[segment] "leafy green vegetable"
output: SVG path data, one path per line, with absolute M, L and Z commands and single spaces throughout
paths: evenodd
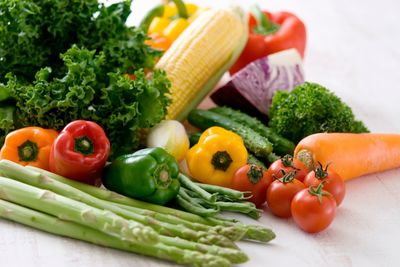
M 306 136 L 314 133 L 323 132 L 352 132 L 356 133 L 363 132 L 368 132 L 368 130 L 362 122 L 355 119 L 354 115 L 350 107 L 346 104 L 337 96 L 326 88 L 318 84 L 307 82 L 298 86 L 292 92 L 282 91 L 277 91 L 272 100 L 272 104 L 269 113 L 270 117 L 269 126 L 279 134 L 296 143 Z
M 60 78 L 51 78 L 51 68 L 43 68 L 37 74 L 33 84 L 19 83 L 15 76 L 10 77 L 8 84 L 16 103 L 16 127 L 20 127 L 32 125 L 39 125 L 47 128 L 62 129 L 68 122 L 78 119 L 97 121 L 105 130 L 110 140 L 114 153 L 118 150 L 117 154 L 130 152 L 137 147 L 139 139 L 139 129 L 151 127 L 164 118 L 170 100 L 167 96 L 169 82 L 163 72 L 159 70 L 155 71 L 151 79 L 146 77 L 142 69 L 135 72 L 136 79 L 132 80 L 120 73 L 106 73 L 107 66 L 104 53 L 95 56 L 95 52 L 74 46 L 61 56 L 66 68 L 66 74 Z
M 147 38 L 146 34 L 139 29 L 126 26 L 126 20 L 130 13 L 131 1 L 125 1 L 108 6 L 101 4 L 96 0 L 75 0 L 67 1 L 45 0 L 2 0 L 0 4 L 0 82 L 4 82 L 5 73 L 12 72 L 19 78 L 24 78 L 31 82 L 35 77 L 36 72 L 45 66 L 51 67 L 53 75 L 60 76 L 65 70 L 59 55 L 66 52 L 73 44 L 98 52 L 103 51 L 107 62 L 107 69 L 112 72 L 116 70 L 127 73 L 132 73 L 139 68 L 152 68 L 154 64 L 154 58 L 160 54 L 143 43 Z
M 130 8 L 131 4 L 130 0 L 106 6 L 95 0 L 72 0 L 68 1 L 46 0 L 0 0 L 0 146 L 3 142 L 5 135 L 13 129 L 33 125 L 60 130 L 72 120 L 80 119 L 96 121 L 103 126 L 111 142 L 112 148 L 112 156 L 130 152 L 138 147 L 141 129 L 151 127 L 160 121 L 165 117 L 167 107 L 170 102 L 169 93 L 170 83 L 163 71 L 153 70 L 156 58 L 161 54 L 144 43 L 148 37 L 141 29 L 126 26 L 126 21 L 131 12 Z M 132 74 L 135 78 L 131 81 L 126 74 Z

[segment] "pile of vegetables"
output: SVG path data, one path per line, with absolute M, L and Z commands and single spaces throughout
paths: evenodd
M 99 4 L 97 0 L 64 2 L 45 0 L 34 1 L 30 0 L 21 1 L 7 0 L 0 3 L 1 14 L 0 19 L 0 93 L 0 142 L 2 144 L 7 133 L 15 129 L 33 125 L 51 129 L 60 130 L 71 121 L 78 119 L 89 120 L 99 123 L 104 129 L 111 142 L 112 155 L 118 155 L 137 149 L 139 145 L 140 129 L 153 126 L 164 118 L 170 99 L 168 95 L 170 83 L 165 74 L 159 70 L 153 70 L 156 58 L 160 57 L 160 52 L 152 49 L 144 43 L 148 38 L 141 29 L 126 26 L 126 20 L 131 12 L 131 1 L 124 1 L 107 6 Z
M 243 239 L 267 242 L 274 238 L 274 233 L 269 229 L 254 225 L 247 225 L 233 221 L 221 219 L 214 217 L 205 218 L 189 213 L 132 199 L 101 188 L 71 180 L 39 168 L 30 166 L 25 167 L 7 160 L 0 160 L 0 182 L 3 194 L 0 194 L 0 212 L 1 217 L 34 227 L 48 232 L 70 237 L 101 245 L 134 252 L 176 262 L 182 264 L 200 266 L 229 266 L 247 261 L 247 256 L 237 248 L 234 242 Z
M 350 107 L 332 92 L 317 83 L 304 82 L 302 66 L 306 41 L 305 25 L 295 15 L 287 12 L 273 14 L 255 7 L 247 23 L 244 11 L 238 8 L 207 10 L 176 0 L 171 4 L 160 5 L 151 10 L 138 28 L 126 26 L 130 10 L 130 0 L 106 6 L 96 1 L 7 0 L 0 3 L 0 216 L 44 231 L 101 245 L 134 252 L 188 265 L 219 267 L 246 262 L 249 258 L 235 245 L 238 240 L 268 242 L 276 237 L 272 230 L 261 226 L 244 224 L 235 220 L 219 217 L 223 211 L 242 213 L 256 220 L 261 216 L 262 208 L 279 217 L 292 219 L 303 231 L 314 233 L 326 229 L 332 222 L 346 192 L 344 181 L 362 175 L 398 167 L 400 157 L 400 137 L 396 134 L 372 134 L 354 115 Z M 229 68 L 233 75 L 230 81 L 210 96 L 219 106 L 207 110 L 194 108 L 212 88 Z M 189 137 L 181 121 L 186 118 L 198 130 Z

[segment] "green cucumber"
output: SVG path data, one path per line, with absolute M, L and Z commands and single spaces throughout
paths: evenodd
M 248 159 L 247 163 L 249 164 L 253 164 L 265 170 L 267 169 L 266 165 L 256 157 L 253 154 L 249 153 L 248 155 Z
M 188 121 L 193 125 L 203 130 L 213 126 L 219 126 L 236 133 L 241 136 L 247 149 L 253 153 L 257 157 L 268 160 L 269 155 L 272 151 L 272 144 L 265 138 L 250 128 L 243 125 L 232 120 L 228 117 L 224 116 L 208 110 L 195 109 L 190 112 L 188 117 Z
M 287 154 L 293 155 L 294 150 L 295 148 L 295 144 L 289 140 L 279 135 L 271 129 L 266 126 L 259 120 L 240 111 L 232 109 L 228 107 L 216 107 L 209 110 L 211 111 L 230 118 L 236 122 L 244 125 L 252 129 L 261 135 L 267 138 L 273 145 L 273 151 L 278 155 L 283 156 Z

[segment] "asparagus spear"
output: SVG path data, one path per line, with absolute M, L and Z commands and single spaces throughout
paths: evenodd
M 206 218 L 187 212 L 179 210 L 144 202 L 121 195 L 114 192 L 82 183 L 72 180 L 36 167 L 28 166 L 26 168 L 40 172 L 54 179 L 70 185 L 98 198 L 120 204 L 153 211 L 154 212 L 174 216 L 187 221 L 211 226 L 228 227 L 233 227 L 241 231 L 245 231 L 244 239 L 265 242 L 269 242 L 275 238 L 274 232 L 270 229 L 257 225 L 251 225 L 235 222 L 230 222 L 210 217 Z
M 4 160 L 0 162 L 0 168 L 5 176 L 40 188 L 49 190 L 63 196 L 83 202 L 91 206 L 101 209 L 108 210 L 123 217 L 136 221 L 145 225 L 149 225 L 160 234 L 172 236 L 177 236 L 182 238 L 207 244 L 213 244 L 226 247 L 236 248 L 237 246 L 230 240 L 226 237 L 214 232 L 195 231 L 182 225 L 177 225 L 160 221 L 151 217 L 142 215 L 122 208 L 109 202 L 94 197 L 78 189 L 53 179 L 38 172 L 35 172 L 13 162 Z
M 160 213 L 149 210 L 140 209 L 135 207 L 117 203 L 112 203 L 124 209 L 130 210 L 133 212 L 140 213 L 140 214 L 157 218 L 163 221 L 167 221 L 174 224 L 181 224 L 186 226 L 194 230 L 203 231 L 207 231 L 207 232 L 220 234 L 228 238 L 233 241 L 236 241 L 242 239 L 246 233 L 247 230 L 243 227 L 227 226 L 218 225 L 212 226 L 207 224 L 203 224 L 195 222 L 193 222 L 177 217 L 173 215 Z
M 73 221 L 99 230 L 105 233 L 133 243 L 148 243 L 153 244 L 158 242 L 158 234 L 151 228 L 133 221 L 127 220 L 111 212 L 95 208 L 75 200 L 67 198 L 50 191 L 41 189 L 4 177 L 0 177 L 0 198 L 6 200 L 56 216 L 61 219 Z
M 228 260 L 232 263 L 243 263 L 249 260 L 246 254 L 240 250 L 230 248 L 222 247 L 215 245 L 210 245 L 198 243 L 186 240 L 176 237 L 175 238 L 161 235 L 160 240 L 163 244 L 174 246 L 184 249 L 192 250 L 210 254 L 222 257 Z
M 44 231 L 54 234 L 68 237 L 104 246 L 127 251 L 171 261 L 181 264 L 202 267 L 226 267 L 231 266 L 230 262 L 222 257 L 190 250 L 181 249 L 173 245 L 175 243 L 171 240 L 169 245 L 160 242 L 152 245 L 141 243 L 138 244 L 125 242 L 122 240 L 91 228 L 73 222 L 61 220 L 53 216 L 33 210 L 2 200 L 0 200 L 0 217 L 16 222 Z

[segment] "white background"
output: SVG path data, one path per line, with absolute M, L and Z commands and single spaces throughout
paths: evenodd
M 395 0 L 366 1 L 356 0 L 302 0 L 271 0 L 269 1 L 258 1 L 259 5 L 271 11 L 288 10 L 300 16 L 307 26 L 308 42 L 304 67 L 307 80 L 320 83 L 329 88 L 350 105 L 358 118 L 364 121 L 372 132 L 400 132 L 400 51 L 400 21 L 399 16 L 400 2 Z M 400 230 L 400 169 L 363 177 L 347 182 L 347 195 L 338 212 L 335 220 L 329 229 L 316 235 L 307 234 L 298 229 L 291 219 L 287 220 L 278 219 L 266 212 L 258 222 L 243 217 L 239 218 L 248 223 L 259 223 L 274 229 L 277 235 L 276 239 L 267 245 L 244 242 L 238 244 L 249 255 L 250 261 L 242 266 L 254 267 L 273 266 L 400 266 L 399 248 Z M 0 219 L 0 266 L 102 266 L 106 267 L 131 266 L 176 266 L 168 263 L 132 254 L 55 236 Z M 129 20 L 131 24 L 136 24 L 149 8 L 160 1 L 136 0 L 133 6 L 134 14 Z M 223 6 L 233 3 L 247 6 L 257 1 L 242 1 L 203 0 L 193 2 Z

